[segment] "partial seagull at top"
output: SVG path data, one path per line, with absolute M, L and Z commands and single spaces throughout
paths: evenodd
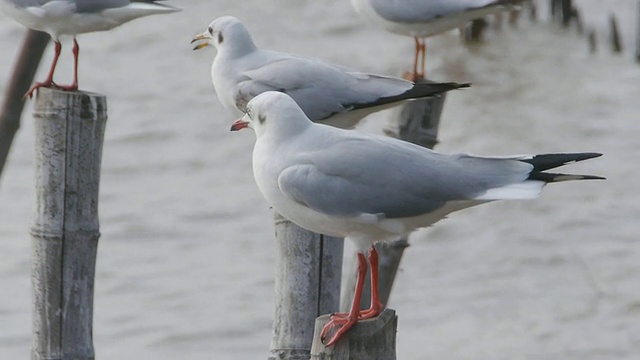
M 45 81 L 35 83 L 24 96 L 30 98 L 39 87 L 52 87 L 73 92 L 78 89 L 78 69 L 79 47 L 76 38 L 77 34 L 109 30 L 137 18 L 157 14 L 165 14 L 180 11 L 180 9 L 162 4 L 155 0 L 0 0 L 4 12 L 16 21 L 31 29 L 48 33 L 53 39 L 55 46 L 55 52 L 51 68 Z M 61 50 L 60 36 L 73 36 L 74 71 L 72 85 L 59 85 L 52 81 Z
M 469 22 L 487 15 L 505 10 L 508 6 L 519 3 L 523 0 L 350 0 L 357 13 L 375 25 L 394 33 L 414 37 L 415 45 L 415 55 L 413 73 L 409 77 L 414 81 L 424 78 L 425 72 L 426 44 L 425 38 L 439 34 L 465 25 Z M 418 62 L 422 62 L 419 70 Z
M 212 81 L 218 97 L 225 108 L 235 116 L 241 116 L 245 111 L 247 103 L 255 96 L 266 91 L 279 91 L 287 94 L 294 99 L 311 120 L 342 128 L 352 128 L 364 117 L 374 112 L 395 106 L 406 101 L 436 95 L 450 90 L 468 87 L 470 84 L 449 83 L 415 83 L 399 78 L 359 72 L 340 65 L 333 64 L 314 58 L 300 56 L 292 54 L 258 49 L 246 27 L 236 17 L 224 16 L 214 20 L 204 32 L 194 37 L 192 43 L 200 41 L 193 50 L 197 50 L 209 46 L 215 47 L 217 51 L 211 70 Z

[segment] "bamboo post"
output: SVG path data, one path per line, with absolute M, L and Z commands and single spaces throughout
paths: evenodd
M 411 101 L 396 110 L 394 116 L 399 119 L 397 129 L 391 129 L 384 131 L 389 135 L 394 136 L 406 141 L 431 149 L 437 144 L 437 136 L 441 114 L 443 110 L 446 94 L 442 93 L 422 100 Z M 383 244 L 376 244 L 379 256 L 379 287 L 381 302 L 387 306 L 395 277 L 404 251 L 409 245 L 407 238 L 403 238 L 392 242 Z M 349 273 L 341 300 L 341 311 L 347 311 L 353 298 L 356 278 L 356 263 L 354 254 Z M 368 309 L 371 291 L 369 277 L 371 273 L 367 272 L 361 303 L 361 309 Z
M 589 47 L 590 53 L 596 53 L 597 49 L 597 41 L 596 34 L 595 30 L 590 30 L 588 34 L 587 39 Z
M 529 7 L 529 20 L 532 22 L 537 22 L 537 6 L 535 2 L 531 0 L 532 1 L 528 1 Z
M 326 347 L 322 344 L 319 334 L 314 339 L 311 354 L 311 359 L 316 360 L 396 360 L 396 345 L 397 317 L 395 311 L 387 308 L 376 318 L 360 321 L 349 330 L 337 343 L 330 347 Z M 315 333 L 320 334 L 324 325 L 330 320 L 330 315 L 325 315 L 318 318 L 315 325 Z
M 614 53 L 621 53 L 622 51 L 622 44 L 621 42 L 617 24 L 617 21 L 614 15 L 610 15 L 611 40 L 612 48 L 612 49 Z
M 573 11 L 572 0 L 561 0 L 560 2 L 562 18 L 562 24 L 564 27 L 568 27 L 573 17 Z
M 485 29 L 488 25 L 487 21 L 483 18 L 479 18 L 472 21 L 465 29 L 465 34 L 464 39 L 466 44 L 476 43 L 480 43 L 483 39 L 483 34 Z
M 640 62 L 640 1 L 638 1 L 638 15 L 636 28 L 637 32 L 636 37 L 636 60 L 639 64 Z
M 8 84 L 4 102 L 0 111 L 0 178 L 15 135 L 20 126 L 20 119 L 24 104 L 23 94 L 27 92 L 33 80 L 43 53 L 50 38 L 48 34 L 32 30 L 28 30 L 24 39 L 22 47 L 18 55 L 12 76 Z
M 275 213 L 276 258 L 275 306 L 272 341 L 269 360 L 305 360 L 309 359 L 313 336 L 315 319 L 320 315 L 336 312 L 339 308 L 343 250 L 343 239 L 317 234 L 303 229 Z
M 33 307 L 32 360 L 86 360 L 95 359 L 92 336 L 93 294 L 97 247 L 99 235 L 98 206 L 98 196 L 102 147 L 106 121 L 106 98 L 101 95 L 79 92 L 67 92 L 46 88 L 40 88 L 35 102 L 34 117 L 36 121 L 35 199 L 30 232 L 32 240 L 32 269 Z

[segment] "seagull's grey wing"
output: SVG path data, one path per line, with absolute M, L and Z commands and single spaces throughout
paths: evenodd
M 293 98 L 309 118 L 315 121 L 325 119 L 333 115 L 348 111 L 359 105 L 376 102 L 379 98 L 394 96 L 405 92 L 413 87 L 413 83 L 402 79 L 347 71 L 342 67 L 320 61 L 320 60 L 270 52 L 261 52 L 269 54 L 271 59 L 262 66 L 243 72 L 243 77 L 237 87 L 235 97 L 237 106 L 242 109 L 250 99 L 263 92 L 270 90 L 284 92 Z
M 458 0 L 454 1 L 448 0 L 369 0 L 371 5 L 378 14 L 385 19 L 391 21 L 405 23 L 413 23 L 428 22 L 457 13 L 481 9 L 493 5 L 499 5 L 502 1 L 490 0 Z
M 411 217 L 434 211 L 450 201 L 473 200 L 485 194 L 487 190 L 521 182 L 526 179 L 533 166 L 517 160 L 475 157 L 467 155 L 445 155 L 429 151 L 412 144 L 389 141 L 383 138 L 362 139 L 355 138 L 341 141 L 321 150 L 304 154 L 302 161 L 284 170 L 278 178 L 278 185 L 286 196 L 319 212 L 331 215 L 356 216 L 363 214 L 373 214 L 390 218 Z
M 14 5 L 17 7 L 25 8 L 30 7 L 38 7 L 55 0 L 5 0 Z

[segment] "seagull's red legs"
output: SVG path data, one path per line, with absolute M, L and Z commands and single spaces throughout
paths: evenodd
M 36 82 L 28 91 L 25 95 L 25 97 L 31 98 L 34 92 L 41 87 L 49 87 L 55 85 L 53 81 L 53 76 L 61 51 L 61 45 L 59 41 L 55 40 L 54 42 L 55 50 L 53 61 L 48 75 L 44 82 Z
M 328 346 L 335 344 L 342 335 L 358 321 L 377 317 L 382 311 L 384 307 L 380 301 L 378 281 L 379 281 L 379 268 L 378 253 L 373 244 L 368 255 L 368 260 L 371 270 L 371 301 L 370 308 L 366 310 L 360 311 L 359 310 L 367 267 L 367 261 L 362 253 L 357 253 L 358 263 L 356 286 L 351 311 L 348 313 L 337 313 L 332 315 L 330 320 L 324 327 L 321 334 L 321 338 L 323 342 L 328 332 L 334 327 L 338 328 L 333 335 L 325 345 Z
M 370 249 L 368 258 L 371 271 L 371 299 L 370 308 L 366 310 L 361 311 L 358 320 L 370 319 L 378 316 L 382 311 L 384 307 L 380 300 L 379 291 L 379 282 L 378 269 L 379 265 L 378 258 L 378 253 L 375 247 L 372 245 L 371 249 Z
M 330 346 L 336 343 L 342 335 L 354 325 L 357 323 L 359 314 L 359 309 L 367 267 L 367 261 L 363 253 L 357 253 L 358 263 L 356 285 L 351 310 L 346 317 L 336 316 L 332 316 L 330 321 L 324 326 L 321 335 L 321 339 L 326 346 Z M 325 342 L 325 339 L 329 333 L 333 333 L 329 340 Z
M 425 68 L 426 43 L 426 41 L 418 37 L 414 37 L 415 45 L 415 56 L 414 60 L 413 73 L 409 74 L 404 74 L 405 78 L 415 82 L 419 80 L 424 78 Z M 418 71 L 418 64 L 421 60 L 421 72 Z
M 62 86 L 55 84 L 53 85 L 60 89 L 68 91 L 74 91 L 78 89 L 78 70 L 79 50 L 79 46 L 77 42 L 76 38 L 74 38 L 73 43 L 73 48 L 72 50 L 74 58 L 74 72 L 73 83 L 70 85 Z
M 69 91 L 74 91 L 78 89 L 78 81 L 77 81 L 79 50 L 79 46 L 76 39 L 74 37 L 74 44 L 72 49 L 74 57 L 74 79 L 72 85 L 62 86 L 58 85 L 53 81 L 53 77 L 61 51 L 61 43 L 58 41 L 54 41 L 55 48 L 54 58 L 48 75 L 45 81 L 35 83 L 28 91 L 24 96 L 30 98 L 34 95 L 32 94 L 41 87 L 53 87 L 64 90 Z

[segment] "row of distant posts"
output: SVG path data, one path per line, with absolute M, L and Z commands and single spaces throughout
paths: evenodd
M 36 184 L 34 208 L 30 232 L 32 239 L 33 332 L 32 341 L 32 359 L 62 360 L 95 358 L 92 334 L 94 274 L 99 234 L 98 205 L 100 167 L 107 112 L 106 98 L 102 95 L 79 92 L 64 92 L 43 88 L 37 94 L 34 113 L 36 120 Z M 333 348 L 325 348 L 313 334 L 328 318 L 321 318 L 313 325 L 317 316 L 335 311 L 339 308 L 343 247 L 342 240 L 304 231 L 277 214 L 275 218 L 277 259 L 276 266 L 276 306 L 270 359 L 364 359 L 378 358 L 395 359 L 395 313 L 386 310 L 379 320 L 358 324 Z M 440 95 L 433 98 L 409 103 L 398 110 L 398 128 L 392 132 L 402 139 L 430 148 L 436 144 L 438 124 L 445 97 Z M 17 127 L 21 108 L 16 99 L 27 90 L 37 64 L 17 69 L 15 75 L 23 76 L 21 81 L 13 81 L 3 107 L 0 127 L 6 136 L 7 129 L 11 130 L 9 144 Z M 379 248 L 382 301 L 386 304 L 401 256 L 408 243 L 405 238 Z M 568 0 L 553 0 L 552 11 L 562 11 L 563 23 L 570 23 L 577 13 Z M 27 55 L 29 47 L 40 53 L 44 47 L 43 38 L 34 36 L 31 31 L 22 53 Z M 640 63 L 640 2 L 638 8 L 638 48 L 636 56 Z M 7 141 L 0 135 L 0 150 L 8 152 Z M 350 303 L 352 293 L 345 293 L 342 303 Z M 353 288 L 351 284 L 344 287 L 349 291 Z M 618 28 L 613 20 L 611 28 Z

